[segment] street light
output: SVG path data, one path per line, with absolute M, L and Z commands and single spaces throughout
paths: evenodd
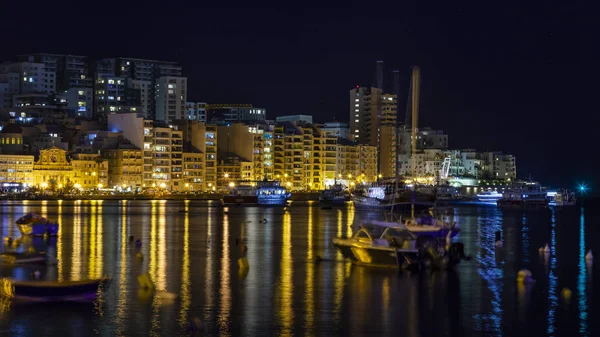
M 229 178 L 229 174 L 227 173 L 225 173 L 224 176 L 225 178 Z
M 291 186 L 291 182 L 287 182 L 286 184 L 289 188 Z
M 160 184 L 161 189 L 162 188 L 166 188 L 166 184 L 164 182 Z
M 231 188 L 235 187 L 235 183 L 234 182 L 230 182 L 229 185 L 230 189 Z
M 41 187 L 44 188 L 44 189 L 48 187 L 48 184 L 46 182 L 42 182 L 44 183 L 41 183 Z
M 96 186 L 98 186 L 98 189 L 102 189 L 103 188 L 103 184 L 100 183 Z

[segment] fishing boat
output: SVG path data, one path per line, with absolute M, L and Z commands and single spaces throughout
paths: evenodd
M 339 205 L 343 205 L 347 202 L 351 200 L 350 194 L 345 190 L 343 185 L 335 183 L 337 184 L 332 185 L 328 188 L 320 192 L 319 201 L 321 205 L 326 206 Z
M 375 183 L 363 189 L 358 189 L 352 196 L 353 205 L 357 210 L 390 212 L 389 211 L 401 212 L 408 211 L 413 206 L 419 210 L 426 210 L 433 206 L 435 202 L 435 195 L 427 193 L 420 193 L 407 188 L 397 189 L 395 193 L 393 183 Z
M 49 220 L 39 215 L 32 213 L 28 213 L 16 221 L 17 226 L 22 235 L 29 235 L 38 236 L 49 235 L 54 236 L 58 235 L 59 224 L 57 222 Z
M 244 182 L 239 182 L 231 189 L 229 194 L 223 196 L 222 203 L 225 206 L 229 206 L 236 205 L 241 206 L 246 205 L 250 206 L 254 205 L 269 206 L 285 206 L 291 197 L 291 195 L 284 186 L 283 187 L 279 181 L 242 181 Z
M 0 255 L 0 262 L 4 265 L 27 264 L 47 264 L 47 255 L 43 252 L 6 252 L 1 254 Z
M 497 204 L 500 207 L 544 207 L 548 206 L 549 202 L 546 191 L 538 182 L 530 181 L 524 182 L 516 182 L 509 188 L 504 191 L 502 198 L 498 199 Z
M 38 302 L 67 302 L 94 301 L 97 297 L 102 285 L 106 283 L 109 279 L 105 278 L 77 281 L 42 281 L 38 280 L 30 281 L 20 281 L 9 278 L 2 278 L 0 281 L 0 296 L 17 301 Z

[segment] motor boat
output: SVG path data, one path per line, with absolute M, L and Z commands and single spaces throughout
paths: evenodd
M 350 194 L 344 189 L 343 185 L 339 184 L 335 184 L 324 190 L 320 192 L 319 200 L 321 205 L 325 206 L 340 205 L 345 205 L 345 203 L 351 200 Z
M 27 236 L 25 235 L 40 236 L 47 235 L 54 236 L 58 235 L 59 224 L 57 222 L 49 220 L 39 215 L 32 213 L 28 213 L 16 221 L 17 226 L 22 235 Z
M 505 190 L 502 197 L 496 201 L 499 207 L 546 207 L 549 203 L 546 190 L 537 182 L 531 181 L 525 182 L 517 182 L 513 183 L 513 186 Z
M 397 252 L 400 252 L 415 262 L 418 261 L 418 249 L 416 246 L 416 236 L 404 228 L 392 223 L 380 221 L 373 221 L 360 227 L 358 231 L 350 238 L 336 238 L 332 239 L 332 243 L 342 254 L 345 257 L 356 263 L 374 266 L 396 267 L 398 265 L 397 258 Z
M 110 279 L 104 278 L 76 281 L 44 281 L 40 280 L 24 281 L 15 280 L 10 278 L 2 278 L 0 281 L 0 296 L 16 301 L 37 302 L 71 302 L 92 301 L 96 299 L 103 284 L 106 284 Z
M 249 206 L 286 206 L 292 194 L 287 191 L 286 187 L 281 185 L 280 181 L 244 181 L 242 182 L 238 182 L 231 190 L 229 194 L 223 196 L 222 203 L 225 206 L 231 206 L 235 205 L 242 206 L 246 205 Z

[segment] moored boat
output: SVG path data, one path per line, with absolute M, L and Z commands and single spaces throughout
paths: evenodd
M 32 213 L 28 213 L 16 221 L 17 226 L 22 235 L 29 235 L 38 236 L 49 235 L 53 236 L 58 235 L 59 224 L 57 222 L 49 220 L 39 215 Z
M 506 189 L 501 198 L 497 200 L 497 205 L 500 207 L 544 207 L 548 206 L 549 202 L 546 191 L 539 183 L 531 181 L 525 182 L 515 182 L 512 187 Z
M 568 190 L 559 190 L 554 196 L 553 201 L 549 205 L 561 207 L 566 206 L 573 206 L 577 204 L 577 200 L 575 196 L 575 193 Z
M 291 193 L 289 193 L 285 187 L 281 185 L 279 181 L 242 181 L 235 185 L 231 190 L 229 194 L 223 196 L 222 200 L 222 204 L 226 206 L 238 205 L 239 206 L 254 206 L 258 205 L 263 206 L 285 206 L 291 197 Z
M 343 205 L 350 200 L 350 194 L 344 189 L 343 185 L 339 184 L 335 184 L 326 189 L 320 192 L 319 200 L 321 205 L 326 206 L 339 205 Z
M 0 281 L 0 296 L 18 301 L 41 302 L 67 302 L 92 301 L 96 299 L 101 288 L 109 279 L 105 278 L 77 281 L 41 281 L 37 280 L 31 281 L 20 281 L 9 278 L 2 278 Z

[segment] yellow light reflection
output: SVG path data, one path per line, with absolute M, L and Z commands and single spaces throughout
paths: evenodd
M 159 210 L 159 220 L 158 227 L 159 231 L 158 242 L 158 277 L 156 281 L 157 289 L 167 291 L 166 266 L 167 257 L 166 256 L 166 203 L 161 203 Z
M 212 266 L 213 262 L 212 241 L 212 218 L 211 214 L 207 211 L 207 237 L 206 241 L 207 247 L 207 257 L 205 273 L 205 288 L 205 295 L 206 307 L 211 308 L 215 305 L 213 303 L 214 301 L 212 289 L 213 289 L 213 279 Z M 206 311 L 204 318 L 205 322 L 210 320 L 210 312 Z
M 119 223 L 120 227 L 120 249 L 119 272 L 119 294 L 125 294 L 127 291 L 127 243 L 128 239 L 127 232 L 127 200 L 122 200 L 121 214 L 121 218 Z M 127 296 L 119 296 L 117 307 L 116 328 L 117 326 L 116 336 L 126 336 L 124 329 L 126 325 L 126 313 L 127 303 L 126 305 Z
M 383 280 L 382 291 L 382 307 L 384 313 L 388 313 L 390 298 L 390 282 L 389 277 L 387 277 Z M 384 316 L 387 317 L 387 315 Z
M 344 281 L 344 262 L 335 263 L 334 286 L 334 313 L 335 321 L 338 322 L 341 320 L 341 312 L 343 295 Z M 341 210 L 337 210 L 337 226 L 336 237 L 342 237 L 342 231 L 343 227 L 342 222 L 342 217 L 343 215 Z M 344 260 L 342 255 L 336 248 L 336 260 Z
M 314 281 L 315 266 L 313 252 L 313 241 L 314 237 L 313 226 L 313 207 L 308 207 L 308 215 L 307 238 L 307 261 L 308 259 L 305 285 L 306 289 L 305 294 L 305 326 L 307 334 L 312 335 L 312 330 L 314 327 L 314 285 L 315 279 Z
M 97 259 L 96 245 L 97 237 L 97 214 L 96 201 L 92 201 L 90 211 L 90 222 L 89 226 L 90 230 L 89 241 L 89 246 L 88 277 L 91 278 L 95 278 L 96 271 L 97 267 L 96 263 Z
M 63 281 L 63 275 L 64 263 L 62 263 L 63 259 L 63 237 L 62 233 L 61 228 L 63 224 L 63 219 L 62 215 L 63 211 L 62 206 L 62 200 L 58 201 L 57 217 L 57 221 L 59 225 L 56 251 L 58 263 L 58 282 Z
M 293 303 L 293 263 L 291 253 L 292 246 L 291 241 L 291 217 L 288 211 L 283 216 L 282 246 L 281 269 L 281 274 L 279 287 L 279 308 L 277 311 L 279 315 L 282 326 L 281 335 L 291 335 L 293 330 L 291 330 L 294 320 Z
M 157 216 L 157 203 L 154 199 L 151 204 L 151 226 L 150 235 L 149 254 L 150 258 L 149 265 L 149 273 L 151 278 L 158 290 L 165 290 L 159 285 L 158 264 L 158 231 L 157 226 L 159 214 Z M 152 303 L 152 312 L 151 327 L 149 335 L 152 336 L 160 336 L 160 309 L 161 301 L 158 296 L 154 296 Z
M 81 220 L 82 215 L 81 212 L 81 202 L 77 201 L 74 206 L 74 211 L 72 231 L 73 240 L 72 247 L 72 258 L 71 271 L 70 275 L 72 280 L 80 280 L 82 275 L 81 271 L 83 262 L 82 259 L 83 254 L 82 250 L 81 233 L 81 229 L 82 225 Z M 62 264 L 62 261 L 59 261 L 59 264 Z M 60 236 L 59 239 L 60 241 L 62 236 Z
M 223 224 L 222 247 L 221 267 L 220 290 L 220 300 L 219 327 L 224 332 L 229 330 L 228 326 L 231 307 L 230 268 L 229 232 L 229 220 L 227 215 L 224 215 Z
M 190 290 L 191 286 L 190 277 L 190 268 L 189 245 L 189 204 L 188 206 L 189 200 L 185 200 L 185 209 L 184 230 L 183 247 L 182 270 L 181 295 L 180 324 L 182 328 L 185 328 L 188 322 L 188 315 L 187 315 L 191 301 Z
M 348 217 L 347 222 L 347 230 L 346 237 L 348 238 L 352 237 L 353 233 L 353 229 L 352 226 L 354 222 L 355 212 L 354 208 L 352 207 L 348 209 L 347 213 Z

